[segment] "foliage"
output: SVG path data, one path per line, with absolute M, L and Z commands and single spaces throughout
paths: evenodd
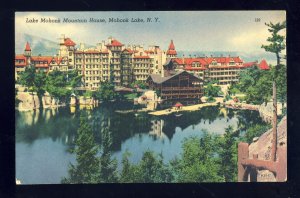
M 221 170 L 220 174 L 224 176 L 225 182 L 233 182 L 237 181 L 237 142 L 237 138 L 239 134 L 238 132 L 233 130 L 232 126 L 228 126 L 230 127 L 226 128 L 223 137 L 219 137 L 217 141 L 219 147 L 218 152 L 220 158 L 220 162 Z
M 216 101 L 214 97 L 213 96 L 209 96 L 208 98 L 207 96 L 206 102 L 211 103 Z
M 243 138 L 241 139 L 243 140 L 249 143 L 249 144 L 252 143 L 254 137 L 259 137 L 270 128 L 268 125 L 255 124 L 255 125 L 249 127 L 245 133 Z
M 261 47 L 265 49 L 268 52 L 274 53 L 276 54 L 277 62 L 277 66 L 280 65 L 280 58 L 279 53 L 283 50 L 285 49 L 285 36 L 279 34 L 280 31 L 286 28 L 286 21 L 281 22 L 283 23 L 279 23 L 273 24 L 271 21 L 269 24 L 265 23 L 265 25 L 269 27 L 268 31 L 272 34 L 272 36 L 267 38 L 267 41 L 271 44 L 267 45 L 262 45 Z
M 43 103 L 42 102 L 42 96 L 43 96 L 45 92 L 46 76 L 45 72 L 40 71 L 36 72 L 34 66 L 28 66 L 30 67 L 26 67 L 24 72 L 21 73 L 20 76 L 19 82 L 20 84 L 28 87 L 32 92 L 36 92 L 39 99 L 40 104 L 40 108 L 42 108 Z
M 25 71 L 20 74 L 19 82 L 20 84 L 28 87 L 29 88 L 34 86 L 35 74 L 35 67 L 31 66 L 25 68 Z
M 115 92 L 114 88 L 115 88 L 113 84 L 109 82 L 102 82 L 98 91 L 96 91 L 95 96 L 98 99 L 103 101 L 107 101 L 114 100 L 119 98 L 119 94 L 116 92 Z
M 205 131 L 202 138 L 193 137 L 186 139 L 183 143 L 183 152 L 181 158 L 173 161 L 171 163 L 173 167 L 173 171 L 175 175 L 177 182 L 218 182 L 223 181 L 223 178 L 219 175 L 220 167 L 218 163 L 217 164 L 218 157 L 216 154 L 217 148 L 214 143 L 216 138 Z
M 72 87 L 73 88 L 78 87 L 76 86 L 80 86 L 82 75 L 79 75 L 77 70 L 71 70 L 73 71 L 68 71 L 67 76 L 68 74 L 67 85 Z
M 147 183 L 154 183 L 169 182 L 173 181 L 173 176 L 171 170 L 168 166 L 163 163 L 163 159 L 162 154 L 158 156 L 151 151 L 146 151 L 143 155 L 141 161 L 137 164 L 135 165 L 130 163 L 128 158 L 131 154 L 129 152 L 125 152 L 123 156 L 122 163 L 123 167 L 121 172 L 120 181 L 126 183 L 130 182 Z
M 98 148 L 95 142 L 93 133 L 91 127 L 89 126 L 87 118 L 82 116 L 80 119 L 80 126 L 77 133 L 77 137 L 75 143 L 76 145 L 73 151 L 71 152 L 76 154 L 76 159 L 77 165 L 70 164 L 69 173 L 69 177 L 62 180 L 62 183 L 98 183 L 99 167 L 99 160 L 96 155 L 98 151 Z
M 102 152 L 100 158 L 100 180 L 99 182 L 109 183 L 113 183 L 118 181 L 117 168 L 117 161 L 114 159 L 112 159 L 111 152 L 112 141 L 111 132 L 105 127 L 103 131 L 102 129 L 101 139 L 101 143 L 102 147 L 101 150 Z
M 271 71 L 261 70 L 256 67 L 252 67 L 246 69 L 240 73 L 240 81 L 238 85 L 237 83 L 237 88 L 242 92 L 246 94 L 245 98 L 248 104 L 249 103 L 258 104 L 262 104 L 263 102 L 267 102 L 270 100 L 272 93 L 272 75 Z
M 46 82 L 46 91 L 48 91 L 51 96 L 59 100 L 66 100 L 71 94 L 71 90 L 70 90 L 66 88 L 67 80 L 63 72 L 62 72 L 58 70 L 54 70 L 47 75 Z
M 221 87 L 213 84 L 212 82 L 208 83 L 204 88 L 204 90 L 205 96 L 212 97 L 216 97 L 220 95 L 221 93 L 222 95 Z
M 89 90 L 87 91 L 82 95 L 85 97 L 91 97 L 95 94 L 92 93 L 94 92 Z
M 135 81 L 131 83 L 130 86 L 132 88 L 136 88 L 136 86 L 141 89 L 146 89 L 147 88 L 147 84 L 141 81 Z

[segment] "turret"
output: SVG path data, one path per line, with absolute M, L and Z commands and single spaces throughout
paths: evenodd
M 167 51 L 167 58 L 176 58 L 177 57 L 177 53 L 175 49 L 175 47 L 172 39 L 171 42 Z

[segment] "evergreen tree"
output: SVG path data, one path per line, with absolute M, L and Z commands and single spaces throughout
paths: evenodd
M 267 38 L 267 41 L 271 44 L 267 45 L 262 45 L 262 49 L 263 48 L 268 52 L 275 53 L 277 61 L 277 63 L 276 67 L 279 67 L 280 63 L 280 59 L 281 59 L 280 55 L 281 51 L 285 49 L 285 36 L 279 34 L 280 32 L 281 31 L 286 28 L 286 21 L 283 21 L 285 22 L 273 24 L 271 21 L 269 24 L 265 23 L 265 25 L 269 27 L 268 31 L 272 34 L 272 36 Z M 277 71 L 277 68 L 276 69 Z
M 76 165 L 70 164 L 69 173 L 69 177 L 62 180 L 62 183 L 97 183 L 99 179 L 99 160 L 97 157 L 98 148 L 95 142 L 94 135 L 86 117 L 80 116 L 80 126 L 78 130 L 76 139 L 75 144 L 75 148 L 71 152 L 76 154 Z
M 116 159 L 112 159 L 111 150 L 112 142 L 112 138 L 111 133 L 107 127 L 106 126 L 102 132 L 101 137 L 102 146 L 101 151 L 102 151 L 100 159 L 100 182 L 109 183 L 113 183 L 118 181 L 117 168 L 117 163 Z
M 130 163 L 129 158 L 131 154 L 127 151 L 123 154 L 122 159 L 122 169 L 120 175 L 120 180 L 118 180 L 122 183 L 130 183 L 139 182 L 138 170 L 136 165 Z
M 238 132 L 233 130 L 232 126 L 229 126 L 229 127 L 225 129 L 225 132 L 223 136 L 218 138 L 219 150 L 218 148 L 220 159 L 220 174 L 224 176 L 225 182 L 233 182 L 237 181 L 237 143 L 236 139 L 238 136 Z
M 177 182 L 219 182 L 223 181 L 223 177 L 219 175 L 220 171 L 220 166 L 218 162 L 217 148 L 215 145 L 215 137 L 204 131 L 202 138 L 195 137 L 191 137 L 187 139 L 183 142 L 183 152 L 180 158 L 173 161 L 171 163 L 173 167 L 173 171 Z

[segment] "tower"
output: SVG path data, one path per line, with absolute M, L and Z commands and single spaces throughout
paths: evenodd
M 175 49 L 175 47 L 172 39 L 171 42 L 167 51 L 167 58 L 176 58 L 177 57 L 177 53 Z
M 24 56 L 26 57 L 26 65 L 30 65 L 31 51 L 30 45 L 27 41 L 24 52 Z

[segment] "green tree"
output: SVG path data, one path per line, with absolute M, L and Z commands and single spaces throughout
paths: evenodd
M 157 156 L 151 151 L 145 151 L 143 155 L 138 167 L 140 182 L 145 183 L 154 183 L 167 182 L 171 182 L 173 177 L 171 172 L 167 166 L 163 163 L 163 159 L 162 155 Z
M 209 83 L 205 86 L 204 90 L 205 96 L 210 97 L 216 97 L 220 95 L 221 93 L 222 95 L 221 87 L 213 84 L 214 83 Z
M 34 108 L 36 107 L 36 106 L 34 98 L 34 92 L 36 92 L 39 99 L 40 107 L 41 109 L 43 106 L 42 98 L 45 92 L 45 82 L 46 76 L 45 72 L 40 71 L 36 72 L 35 69 L 36 68 L 32 65 L 30 66 L 25 68 L 25 71 L 20 74 L 20 76 L 19 83 L 24 86 L 28 87 L 28 88 L 31 92 L 33 98 Z
M 237 181 L 237 138 L 239 134 L 238 132 L 233 130 L 232 126 L 230 126 L 225 129 L 225 131 L 224 135 L 219 137 L 217 142 L 219 147 L 218 151 L 220 158 L 220 165 L 221 167 L 220 172 L 221 170 L 220 175 L 224 175 L 225 182 L 233 182 Z
M 119 98 L 119 94 L 116 92 L 115 92 L 114 88 L 115 88 L 113 84 L 109 82 L 102 82 L 99 89 L 95 94 L 95 97 L 100 100 L 107 102 L 108 101 L 114 100 Z
M 256 124 L 254 125 L 249 127 L 242 138 L 242 140 L 248 142 L 249 144 L 253 142 L 253 138 L 255 137 L 259 137 L 264 133 L 271 127 L 267 125 L 257 124 Z
M 35 90 L 39 99 L 40 104 L 40 108 L 43 108 L 43 105 L 42 98 L 45 92 L 46 77 L 46 73 L 41 71 L 39 71 L 35 74 L 34 87 L 33 86 L 34 90 L 34 92 Z
M 281 51 L 285 49 L 285 36 L 279 34 L 282 30 L 286 28 L 286 21 L 281 22 L 283 23 L 279 23 L 273 24 L 272 22 L 268 23 L 265 23 L 265 25 L 269 27 L 268 31 L 272 34 L 272 36 L 267 38 L 267 41 L 271 44 L 267 45 L 262 45 L 261 47 L 265 49 L 268 52 L 275 53 L 277 61 L 277 63 L 276 67 L 278 67 L 280 64 L 280 59 L 281 59 L 280 55 Z M 277 68 L 276 69 L 277 71 Z
M 123 154 L 122 159 L 122 169 L 120 175 L 120 180 L 118 180 L 122 183 L 132 183 L 139 182 L 138 170 L 138 166 L 130 163 L 129 158 L 131 155 L 132 154 L 128 151 L 127 151 Z
M 130 86 L 130 87 L 135 88 L 137 87 L 141 89 L 146 89 L 147 88 L 147 84 L 141 81 L 135 81 L 131 83 Z
M 220 182 L 224 180 L 219 174 L 220 170 L 220 166 L 218 162 L 217 148 L 215 145 L 215 137 L 204 131 L 202 138 L 195 137 L 191 137 L 187 139 L 183 142 L 183 152 L 180 158 L 176 160 L 171 162 L 173 169 L 174 174 L 177 182 Z
M 62 179 L 62 183 L 97 183 L 99 179 L 99 160 L 96 155 L 99 149 L 95 142 L 94 135 L 92 131 L 91 127 L 88 123 L 87 117 L 81 116 L 80 119 L 80 126 L 77 132 L 77 136 L 75 142 L 75 148 L 71 152 L 76 154 L 76 165 L 70 164 L 69 173 L 69 177 Z
M 255 67 L 248 68 L 241 72 L 240 75 L 240 79 L 239 84 L 236 85 L 240 91 L 246 94 L 245 100 L 249 103 L 260 104 L 264 102 L 268 102 L 270 100 L 272 93 L 272 73 L 269 71 L 262 70 L 258 69 L 255 65 Z
M 102 129 L 101 140 L 101 146 L 100 167 L 100 182 L 109 183 L 119 182 L 118 181 L 117 167 L 117 163 L 116 159 L 112 159 L 111 150 L 112 142 L 112 138 L 111 133 L 107 127 L 105 127 L 103 131 Z
M 286 36 L 280 34 L 286 27 L 286 21 L 281 22 L 283 23 L 279 23 L 273 24 L 271 21 L 269 24 L 265 23 L 265 25 L 269 27 L 268 31 L 271 33 L 271 36 L 266 39 L 269 43 L 269 45 L 262 45 L 261 47 L 265 49 L 268 52 L 274 53 L 276 55 L 277 63 L 274 70 L 273 75 L 273 79 L 271 80 L 275 81 L 275 82 L 277 89 L 277 96 L 282 103 L 282 106 L 286 100 L 286 94 L 287 96 L 286 87 L 286 66 L 285 66 L 281 64 L 281 60 L 280 53 L 284 50 L 286 46 L 285 41 Z
M 58 70 L 54 70 L 47 75 L 46 82 L 46 91 L 48 91 L 51 96 L 55 98 L 58 103 L 62 101 L 62 102 L 66 102 L 66 100 L 70 97 L 71 93 L 71 90 L 66 88 L 67 82 L 67 81 L 66 77 L 64 73 Z
M 78 87 L 76 86 L 80 86 L 81 81 L 82 77 L 82 75 L 79 75 L 78 70 L 71 70 L 73 71 L 68 71 L 67 75 L 68 75 L 67 81 L 67 85 L 72 87 L 73 88 Z

